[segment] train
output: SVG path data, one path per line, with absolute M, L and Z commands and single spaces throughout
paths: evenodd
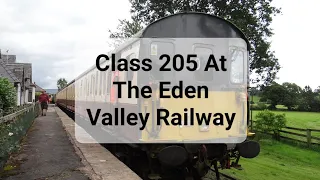
M 238 128 L 231 129 L 232 135 L 237 136 L 245 134 L 245 138 L 242 142 L 228 143 L 223 142 L 217 143 L 209 143 L 210 139 L 214 139 L 218 136 L 223 137 L 214 128 L 204 136 L 201 128 L 213 128 L 209 126 L 203 127 L 192 126 L 188 131 L 183 131 L 184 127 L 174 127 L 154 126 L 154 119 L 152 119 L 144 130 L 120 128 L 116 130 L 121 132 L 123 137 L 130 140 L 138 139 L 143 143 L 129 143 L 109 144 L 114 154 L 121 158 L 126 159 L 129 164 L 137 153 L 140 158 L 144 158 L 146 162 L 143 172 L 143 179 L 185 179 L 189 178 L 200 179 L 206 175 L 209 170 L 214 170 L 219 180 L 219 169 L 235 167 L 241 167 L 238 163 L 240 158 L 254 158 L 258 156 L 260 151 L 259 143 L 249 139 L 256 135 L 248 130 L 250 113 L 248 86 L 249 88 L 249 76 L 234 76 L 230 74 L 223 77 L 228 86 L 225 91 L 221 91 L 209 88 L 209 97 L 205 101 L 201 100 L 184 98 L 177 99 L 169 98 L 162 100 L 157 99 L 157 92 L 159 95 L 159 86 L 155 85 L 162 77 L 146 71 L 126 71 L 113 70 L 100 71 L 96 64 L 84 72 L 56 94 L 56 105 L 65 110 L 84 117 L 76 107 L 84 109 L 93 104 L 102 106 L 111 112 L 118 107 L 122 107 L 130 112 L 143 113 L 149 112 L 153 118 L 154 109 L 162 108 L 183 114 L 183 108 L 192 108 L 206 112 L 219 112 L 231 107 L 241 116 L 237 117 L 239 121 L 245 123 L 246 129 L 240 132 Z M 116 59 L 122 58 L 131 59 L 135 58 L 140 59 L 146 58 L 153 59 L 161 53 L 152 54 L 152 48 L 156 47 L 159 52 L 163 49 L 172 51 L 176 48 L 174 38 L 185 38 L 192 39 L 184 46 L 195 53 L 217 51 L 217 47 L 221 47 L 230 54 L 231 45 L 221 43 L 222 41 L 209 40 L 205 42 L 200 39 L 221 38 L 240 38 L 242 43 L 235 45 L 237 51 L 242 55 L 239 61 L 243 61 L 242 66 L 234 71 L 249 72 L 249 54 L 250 44 L 243 32 L 232 23 L 224 19 L 210 14 L 195 12 L 183 12 L 167 16 L 151 23 L 117 48 L 112 53 Z M 199 79 L 193 78 L 196 72 L 179 71 L 174 74 L 166 72 L 165 76 L 177 84 L 178 78 L 189 78 L 190 83 L 211 85 L 220 82 L 213 73 L 209 71 Z M 119 81 L 129 81 L 138 87 L 142 87 L 149 84 L 155 91 L 150 99 L 129 98 L 127 94 L 128 88 L 124 87 L 120 89 L 113 83 Z M 176 142 L 166 143 L 172 139 L 177 139 L 178 135 L 192 140 L 192 143 Z M 112 64 L 107 60 L 100 62 L 101 67 Z M 124 92 L 120 99 L 116 95 L 119 91 Z M 246 88 L 242 93 L 238 93 L 238 88 Z M 245 79 L 247 83 L 245 87 L 241 84 Z M 230 67 L 232 62 L 228 61 L 226 66 Z M 216 101 L 222 102 L 222 98 L 225 103 L 216 104 Z M 101 126 L 101 132 L 107 129 Z M 202 59 L 197 59 L 199 63 Z

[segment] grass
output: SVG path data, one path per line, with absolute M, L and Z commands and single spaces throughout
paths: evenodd
M 283 112 L 286 116 L 287 120 L 287 126 L 301 128 L 307 128 L 316 129 L 320 129 L 320 113 L 314 112 L 305 112 L 287 111 L 272 111 L 277 114 L 282 114 Z M 255 116 L 258 114 L 259 110 L 253 110 L 252 113 L 253 120 L 255 120 Z
M 240 159 L 239 164 L 241 164 L 244 170 L 229 169 L 231 170 L 222 170 L 221 172 L 232 176 L 242 180 L 268 180 L 279 179 L 283 180 L 302 179 L 317 180 L 320 176 L 320 153 L 315 151 L 310 150 L 292 146 L 268 139 L 260 140 L 261 147 L 261 151 L 258 157 L 251 159 Z
M 253 159 L 246 159 L 242 158 L 239 163 L 243 166 L 243 170 L 238 170 L 234 169 L 228 170 L 222 170 L 221 172 L 232 176 L 238 179 L 245 180 L 266 179 L 264 180 L 279 179 L 285 180 L 300 179 L 306 179 L 315 180 L 320 178 L 320 155 L 319 150 L 314 150 L 303 148 L 285 143 L 276 141 L 269 139 L 264 139 L 260 141 L 261 149 L 260 155 Z M 281 109 L 288 109 L 282 105 L 278 105 L 277 107 L 278 111 L 272 111 L 277 114 L 284 113 L 287 119 L 287 126 L 308 129 L 306 128 L 316 129 L 320 129 L 320 113 L 312 112 L 281 111 Z M 260 110 L 254 110 L 252 115 L 253 121 Z M 261 97 L 253 96 L 253 102 L 258 103 Z M 320 133 L 312 132 L 312 136 L 320 137 Z M 301 137 L 297 139 L 303 138 L 300 140 L 306 141 L 306 138 Z M 305 132 L 296 132 L 298 133 L 305 134 Z
M 251 96 L 250 99 L 251 97 L 250 102 L 252 99 L 255 104 L 259 103 L 259 102 L 261 98 L 262 97 L 256 96 Z M 283 110 L 281 109 L 286 110 L 289 109 L 283 105 L 277 105 L 276 108 L 280 110 Z M 265 104 L 268 105 L 270 104 Z
M 287 108 L 282 105 L 278 105 L 276 106 L 278 110 L 273 112 L 277 114 L 282 114 L 283 112 L 286 116 L 287 122 L 287 126 L 292 127 L 307 129 L 307 128 L 320 130 L 320 113 L 318 112 L 307 112 L 289 111 L 285 111 Z M 252 114 L 253 121 L 255 120 L 255 116 L 261 111 L 257 110 L 254 110 L 253 109 Z M 257 96 L 253 96 L 253 99 L 254 103 L 258 103 L 261 97 Z M 312 132 L 312 136 L 320 137 L 320 132 Z M 297 131 L 293 130 L 288 130 L 288 131 L 302 134 L 306 134 L 306 132 Z M 294 138 L 297 138 L 301 140 L 305 140 L 305 138 L 293 135 Z M 292 135 L 291 135 L 287 137 L 292 137 Z M 280 111 L 283 110 L 285 110 L 284 111 Z

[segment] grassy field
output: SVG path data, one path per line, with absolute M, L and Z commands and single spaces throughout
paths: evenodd
M 282 114 L 283 112 L 286 116 L 287 120 L 287 126 L 301 128 L 305 128 L 320 129 L 320 113 L 312 112 L 304 112 L 286 111 L 272 111 L 277 114 Z M 253 110 L 252 113 L 253 120 L 255 120 L 255 116 L 258 114 L 259 110 Z
M 264 139 L 260 141 L 261 149 L 260 155 L 253 159 L 240 159 L 239 164 L 241 164 L 244 170 L 237 170 L 235 169 L 227 170 L 220 171 L 241 180 L 267 180 L 280 179 L 284 180 L 301 179 L 315 180 L 320 178 L 320 155 L 319 151 L 301 148 L 301 147 L 288 144 L 269 139 Z M 280 111 L 272 111 L 277 114 L 282 113 L 286 114 L 287 122 L 287 126 L 299 128 L 305 128 L 320 129 L 320 113 L 306 112 Z M 259 110 L 254 110 L 252 116 L 254 121 Z M 254 96 L 252 100 L 256 103 L 259 102 L 260 97 Z M 285 109 L 287 108 L 279 104 L 278 109 Z M 319 133 L 314 133 L 313 136 L 319 136 Z
M 306 112 L 286 111 L 272 111 L 277 114 L 282 113 L 283 113 L 286 115 L 287 119 L 287 126 L 301 128 L 307 128 L 316 129 L 320 129 L 320 113 L 314 112 Z M 253 96 L 253 101 L 256 103 L 258 103 L 260 99 L 261 98 L 257 96 Z M 253 114 L 252 115 L 254 121 L 255 119 L 255 115 L 260 111 L 258 110 L 253 110 Z M 277 105 L 277 109 L 285 109 L 287 108 L 282 105 Z
M 259 102 L 261 98 L 258 96 L 253 96 L 251 97 L 253 101 L 255 104 L 259 103 Z M 288 110 L 286 109 L 288 108 L 283 105 L 277 105 L 276 108 L 280 110 Z M 265 104 L 268 105 L 270 104 Z M 251 102 L 251 99 L 250 100 Z
M 232 176 L 242 180 L 269 180 L 278 179 L 285 180 L 302 179 L 315 180 L 319 179 L 320 175 L 320 153 L 315 151 L 304 149 L 297 147 L 292 146 L 275 141 L 271 140 L 261 140 L 261 151 L 259 156 L 254 159 L 240 159 L 239 164 L 242 164 L 243 170 L 232 169 L 230 170 L 222 170 L 221 172 Z

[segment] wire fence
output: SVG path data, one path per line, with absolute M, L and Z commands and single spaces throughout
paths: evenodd
M 25 136 L 29 128 L 30 128 L 36 117 L 38 117 L 40 113 L 40 105 L 37 103 L 33 104 L 31 104 L 24 106 L 24 108 L 17 111 L 8 115 L 1 117 L 0 118 L 0 171 L 4 166 L 7 160 L 11 153 L 13 153 L 19 150 L 20 144 L 21 139 Z

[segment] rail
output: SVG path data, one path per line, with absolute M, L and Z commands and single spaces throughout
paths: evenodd
M 21 109 L 15 112 L 5 116 L 1 117 L 0 118 L 0 145 L 1 143 L 0 150 L 0 170 L 2 169 L 4 165 L 11 153 L 13 153 L 17 150 L 19 149 L 20 142 L 22 138 L 23 138 L 34 121 L 34 120 L 40 113 L 40 105 L 37 103 L 33 104 L 26 105 Z

